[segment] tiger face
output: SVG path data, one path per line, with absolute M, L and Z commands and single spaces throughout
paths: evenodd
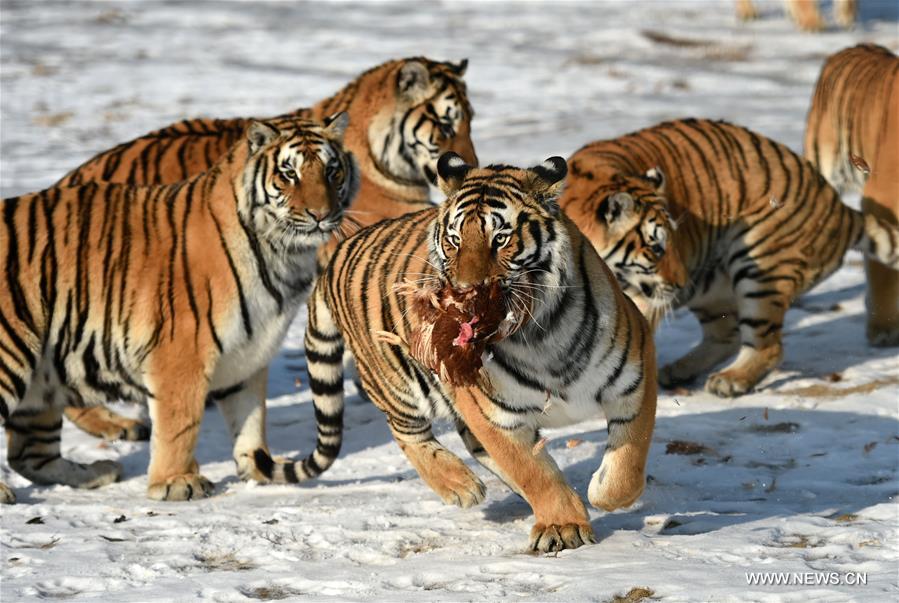
M 344 213 L 358 190 L 358 175 L 353 156 L 343 148 L 342 139 L 348 123 L 346 112 L 327 118 L 323 124 L 311 120 L 285 119 L 253 122 L 247 130 L 250 157 L 244 170 L 245 206 L 241 208 L 243 216 L 248 219 L 264 237 L 289 249 L 304 249 L 323 244 L 340 225 Z
M 567 170 L 565 160 L 559 157 L 551 157 L 541 165 L 526 170 L 495 164 L 479 170 L 469 165 L 458 155 L 448 152 L 440 158 L 437 166 L 440 186 L 448 199 L 441 205 L 430 236 L 431 263 L 436 266 L 442 280 L 458 291 L 498 280 L 506 291 L 518 291 L 533 298 L 535 287 L 527 287 L 557 273 L 567 235 L 561 222 L 557 199 L 561 192 Z
M 477 165 L 477 158 L 471 138 L 471 122 L 473 110 L 467 99 L 466 87 L 462 78 L 467 68 L 467 59 L 457 64 L 430 61 L 423 59 L 408 59 L 392 74 L 394 93 L 393 109 L 375 119 L 369 131 L 369 142 L 382 168 L 395 177 L 416 184 L 437 184 L 437 162 L 444 152 L 456 152 L 468 165 Z
M 613 271 L 622 288 L 638 305 L 648 318 L 669 308 L 677 292 L 687 281 L 687 271 L 673 243 L 676 224 L 668 210 L 668 203 L 664 195 L 665 184 L 664 176 L 659 168 L 652 168 L 642 176 L 614 176 L 609 183 L 598 188 L 593 195 L 597 202 L 595 210 L 595 226 L 589 234 L 589 238 L 603 259 Z

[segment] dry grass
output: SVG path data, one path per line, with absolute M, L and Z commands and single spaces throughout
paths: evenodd
M 859 385 L 846 387 L 836 387 L 824 384 L 816 384 L 808 386 L 790 389 L 780 390 L 776 393 L 783 395 L 809 397 L 840 397 L 860 393 L 869 393 L 886 386 L 899 384 L 899 376 L 890 376 Z
M 645 587 L 633 587 L 624 595 L 615 595 L 611 600 L 610 598 L 609 603 L 638 603 L 647 599 L 652 599 L 654 595 L 654 591 Z

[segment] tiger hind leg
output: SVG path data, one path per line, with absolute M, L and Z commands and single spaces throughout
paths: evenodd
M 866 335 L 871 345 L 878 347 L 888 347 L 899 346 L 899 271 L 888 268 L 873 260 L 867 259 L 865 263 L 868 283 L 868 290 L 866 298 L 867 312 Z
M 93 436 L 102 438 L 108 441 L 118 440 L 133 441 L 148 441 L 150 436 L 150 427 L 140 421 L 121 416 L 102 405 L 81 408 L 75 407 L 65 407 L 64 412 L 65 416 L 81 430 Z
M 742 21 L 749 21 L 758 19 L 759 15 L 758 11 L 751 0 L 736 0 L 736 6 L 735 6 L 737 18 Z
M 853 27 L 857 18 L 858 9 L 856 0 L 834 0 L 833 4 L 834 20 L 842 27 L 848 29 Z
M 490 456 L 481 443 L 463 421 L 457 419 L 455 425 L 459 435 L 471 456 L 508 486 L 514 492 L 523 498 L 524 496 L 521 490 L 514 482 Z
M 563 475 L 545 448 L 535 449 L 537 431 L 531 426 L 523 425 L 517 428 L 499 427 L 497 422 L 489 420 L 496 408 L 493 402 L 479 387 L 456 388 L 454 395 L 454 405 L 477 440 L 482 442 L 487 452 L 505 475 L 513 482 L 533 509 L 536 521 L 531 531 L 529 545 L 531 551 L 548 552 L 574 548 L 596 541 L 584 504 L 578 495 L 567 483 Z
M 787 0 L 786 4 L 788 13 L 793 21 L 800 30 L 810 32 L 818 32 L 825 29 L 825 22 L 821 15 L 818 0 Z
M 154 395 L 148 402 L 153 426 L 151 437 L 151 457 L 148 472 L 147 497 L 154 500 L 181 501 L 203 498 L 210 495 L 214 490 L 213 484 L 200 474 L 194 455 L 207 394 L 206 375 L 203 365 L 193 365 L 175 350 L 157 348 L 156 358 L 150 378 Z
M 433 435 L 430 423 L 423 419 L 415 421 L 388 417 L 388 422 L 394 437 L 401 449 L 424 481 L 438 494 L 445 503 L 467 508 L 482 503 L 486 494 L 486 488 L 483 483 L 465 464 L 462 460 L 442 445 Z
M 9 419 L 6 424 L 8 443 L 8 461 L 12 469 L 36 484 L 59 484 L 88 489 L 100 487 L 119 480 L 123 467 L 114 461 L 102 460 L 87 464 L 78 463 L 62 458 L 60 452 L 60 439 L 62 428 L 62 409 L 57 407 L 44 408 L 32 410 L 27 408 L 22 408 Z

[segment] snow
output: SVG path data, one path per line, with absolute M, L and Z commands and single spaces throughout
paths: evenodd
M 76 460 L 117 459 L 125 465 L 124 481 L 95 491 L 33 486 L 0 462 L 0 473 L 17 492 L 20 504 L 0 509 L 0 596 L 4 602 L 53 598 L 112 601 L 238 601 L 278 599 L 408 601 L 478 600 L 605 601 L 643 586 L 662 601 L 887 601 L 899 597 L 899 478 L 899 358 L 894 350 L 869 349 L 864 338 L 864 275 L 859 256 L 851 253 L 843 269 L 803 298 L 787 316 L 785 361 L 754 393 L 735 400 L 719 400 L 696 388 L 661 395 L 646 493 L 634 508 L 613 513 L 589 512 L 600 543 L 556 555 L 533 556 L 524 552 L 532 519 L 528 505 L 480 467 L 474 468 L 488 486 L 488 499 L 468 510 L 444 506 L 407 464 L 378 411 L 353 394 L 348 401 L 344 452 L 320 479 L 297 487 L 244 484 L 235 477 L 226 428 L 216 410 L 207 410 L 197 455 L 206 476 L 218 483 L 215 497 L 190 503 L 156 503 L 145 499 L 147 443 L 103 443 L 65 425 L 63 453 Z M 357 73 L 388 58 L 420 54 L 445 59 L 471 58 L 467 80 L 475 109 L 474 138 L 482 162 L 536 163 L 553 154 L 568 155 L 588 140 L 613 136 L 666 119 L 687 116 L 728 118 L 799 149 L 812 87 L 824 56 L 846 46 L 870 40 L 899 51 L 898 8 L 890 1 L 862 3 L 862 22 L 852 32 L 796 33 L 777 3 L 760 3 L 762 21 L 737 24 L 731 2 L 497 3 L 384 4 L 107 2 L 91 3 L 4 1 L 0 12 L 2 109 L 0 188 L 4 197 L 45 187 L 95 152 L 185 116 L 270 115 L 311 103 L 334 92 Z M 274 452 L 297 457 L 315 446 L 314 420 L 303 366 L 303 312 L 293 325 L 270 374 L 269 440 Z M 550 432 L 548 447 L 575 488 L 583 494 L 605 443 L 604 420 Z M 807 580 L 865 572 L 867 585 L 749 586 L 745 572 L 817 572 Z M 669 362 L 699 339 L 696 322 L 681 310 L 658 333 L 660 362 Z M 437 437 L 467 460 L 460 439 L 445 424 Z M 697 455 L 665 454 L 676 440 L 704 446 Z M 141 410 L 120 404 L 119 411 L 135 414 Z

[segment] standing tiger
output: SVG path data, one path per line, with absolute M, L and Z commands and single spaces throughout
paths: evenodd
M 686 119 L 663 123 L 619 138 L 587 144 L 570 158 L 571 179 L 560 203 L 616 274 L 620 283 L 654 323 L 669 307 L 687 305 L 702 325 L 702 343 L 658 373 L 661 385 L 668 386 L 688 382 L 736 353 L 733 363 L 708 378 L 705 389 L 722 397 L 745 394 L 782 360 L 782 328 L 785 313 L 796 298 L 838 268 L 848 248 L 857 246 L 871 257 L 895 268 L 899 263 L 899 229 L 843 205 L 838 195 L 813 166 L 784 146 L 744 128 L 724 122 Z
M 862 212 L 894 224 L 899 223 L 899 57 L 885 48 L 870 44 L 864 44 L 840 51 L 827 59 L 819 78 L 808 116 L 804 147 L 805 157 L 815 165 L 829 182 L 843 192 L 854 190 L 862 192 Z M 867 338 L 875 346 L 899 346 L 899 272 L 866 258 L 868 282 Z
M 349 113 L 350 123 L 343 143 L 354 155 L 360 167 L 360 188 L 345 222 L 363 226 L 431 206 L 428 185 L 436 183 L 436 166 L 439 155 L 445 151 L 455 151 L 472 164 L 478 162 L 470 135 L 473 114 L 463 78 L 468 60 L 455 64 L 414 57 L 384 63 L 363 73 L 333 96 L 307 109 L 299 109 L 284 116 L 318 119 L 343 111 Z M 199 118 L 176 123 L 101 153 L 66 175 L 58 184 L 68 186 L 94 181 L 116 182 L 139 185 L 174 183 L 204 172 L 242 136 L 250 119 L 207 119 Z M 119 416 L 102 406 L 83 409 L 68 408 L 65 415 L 88 433 L 107 438 L 145 439 L 150 430 L 139 422 Z M 320 263 L 324 264 L 337 239 L 321 247 Z
M 468 165 L 457 155 L 448 152 L 438 163 L 439 184 L 449 198 L 439 206 L 369 227 L 341 243 L 311 293 L 305 344 L 308 371 L 318 424 L 317 448 L 303 463 L 311 478 L 328 468 L 338 453 L 342 437 L 343 392 L 342 359 L 345 343 L 355 358 L 363 389 L 385 415 L 398 444 L 421 477 L 445 502 L 466 507 L 483 501 L 485 486 L 463 462 L 435 440 L 430 423 L 439 418 L 453 419 L 468 450 L 530 503 L 538 520 L 531 533 L 531 549 L 543 551 L 573 548 L 594 540 L 583 503 L 545 450 L 535 447 L 540 428 L 567 425 L 605 412 L 609 434 L 604 460 L 589 484 L 588 497 L 593 505 L 608 510 L 630 505 L 642 494 L 656 406 L 655 357 L 651 330 L 639 311 L 622 292 L 592 246 L 556 205 L 566 172 L 565 160 L 555 157 L 529 170 L 494 164 L 481 170 Z M 394 287 L 408 280 L 463 289 L 499 281 L 509 310 L 525 323 L 513 335 L 489 347 L 483 363 L 493 391 L 474 396 L 443 384 L 401 347 L 389 345 L 375 334 L 384 330 L 407 342 L 420 317 L 408 311 L 410 298 L 397 294 Z
M 825 29 L 825 22 L 821 15 L 818 0 L 784 0 L 788 14 L 798 28 L 804 31 L 817 32 Z M 854 25 L 857 17 L 857 0 L 833 0 L 833 12 L 834 20 L 841 26 L 848 29 Z M 746 21 L 758 18 L 758 13 L 753 4 L 752 0 L 736 0 L 736 14 L 739 19 Z
M 117 480 L 122 467 L 110 460 L 84 465 L 63 459 L 59 453 L 63 406 L 81 407 L 117 398 L 148 403 L 154 425 L 147 493 L 154 500 L 187 500 L 209 494 L 212 484 L 201 476 L 193 453 L 207 395 L 215 399 L 232 432 L 238 473 L 243 479 L 296 481 L 294 464 L 273 464 L 264 438 L 266 368 L 315 277 L 317 248 L 336 230 L 357 186 L 356 167 L 340 141 L 348 119 L 344 113 L 324 124 L 302 119 L 250 123 L 246 134 L 206 173 L 177 184 L 146 187 L 97 183 L 53 188 L 37 193 L 3 200 L 0 230 L 0 264 L 5 268 L 0 294 L 0 414 L 7 429 L 9 466 L 35 483 L 93 488 Z M 13 493 L 3 485 L 0 500 L 12 503 Z

